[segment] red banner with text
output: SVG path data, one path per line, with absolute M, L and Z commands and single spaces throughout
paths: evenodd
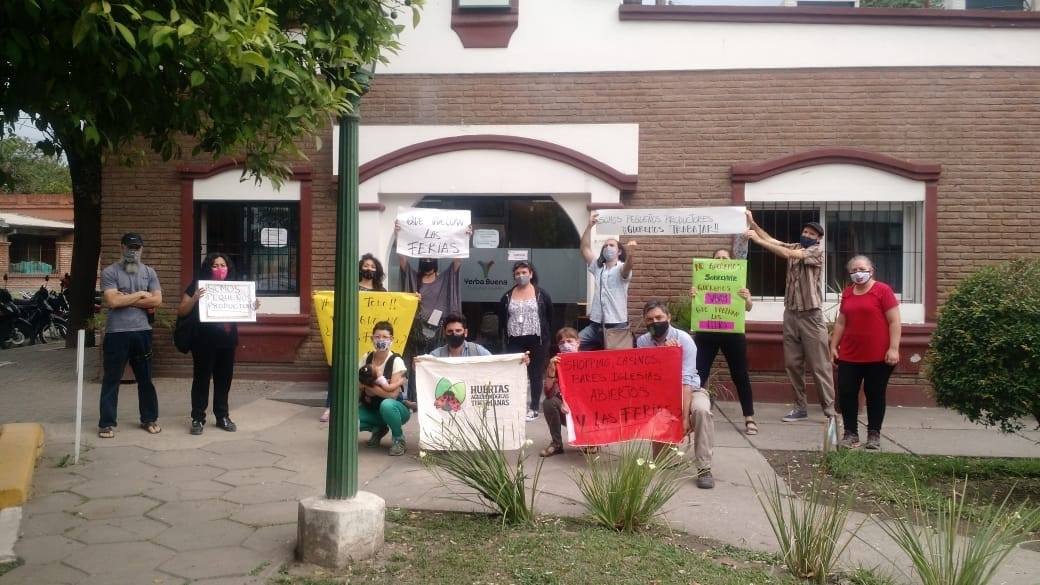
M 574 445 L 602 445 L 637 439 L 645 439 L 675 444 L 683 440 L 682 407 L 682 349 L 676 346 L 637 349 L 568 353 L 562 355 L 557 369 L 562 396 L 570 411 L 569 421 L 573 424 Z

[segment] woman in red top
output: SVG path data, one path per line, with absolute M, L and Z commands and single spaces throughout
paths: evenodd
M 862 384 L 866 396 L 868 425 L 867 449 L 880 450 L 880 433 L 885 411 L 885 395 L 889 378 L 899 359 L 901 324 L 898 300 L 889 286 L 874 279 L 874 265 L 866 256 L 857 255 L 848 262 L 847 268 L 853 284 L 843 290 L 839 312 L 830 341 L 831 354 L 838 366 L 838 387 L 839 401 L 844 421 L 844 434 L 840 444 L 847 449 L 860 446 L 858 431 L 858 405 L 859 389 Z

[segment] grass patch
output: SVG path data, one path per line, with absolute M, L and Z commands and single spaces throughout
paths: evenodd
M 727 556 L 774 560 L 773 556 L 742 552 L 738 549 L 707 546 L 688 535 L 660 530 L 644 533 L 620 533 L 576 520 L 543 518 L 530 525 L 506 526 L 491 516 L 453 513 L 418 512 L 393 509 L 387 511 L 386 546 L 377 559 L 359 563 L 338 573 L 317 570 L 312 566 L 298 565 L 283 571 L 272 580 L 271 585 L 312 585 L 355 584 L 436 585 L 481 584 L 550 585 L 563 584 L 662 585 L 698 583 L 702 585 L 795 585 L 801 583 L 773 565 L 735 567 L 713 558 L 723 551 Z
M 939 511 L 949 497 L 950 486 L 955 482 L 969 478 L 964 511 L 969 522 L 983 517 L 987 505 L 1002 502 L 1010 493 L 1009 505 L 1025 504 L 1029 508 L 1040 508 L 1040 458 L 992 458 L 937 456 L 920 456 L 901 453 L 875 453 L 858 450 L 843 450 L 822 455 L 817 452 L 791 451 L 762 451 L 780 477 L 791 477 L 791 488 L 802 495 L 822 462 L 831 490 L 855 490 L 854 510 L 869 513 L 883 511 L 897 514 L 919 499 L 926 511 Z M 915 490 L 915 477 L 919 494 Z
M 0 563 L 0 576 L 2 576 L 14 569 L 24 564 L 24 559 L 18 558 L 13 561 L 2 563 Z

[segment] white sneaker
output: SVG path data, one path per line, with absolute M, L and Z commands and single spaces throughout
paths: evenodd
M 526 418 L 527 423 L 535 420 L 539 417 L 539 413 L 536 411 L 528 409 L 527 413 Z

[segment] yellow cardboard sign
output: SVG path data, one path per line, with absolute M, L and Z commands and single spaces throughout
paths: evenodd
M 405 347 L 419 303 L 418 297 L 412 293 L 380 292 L 363 291 L 359 293 L 359 322 L 356 331 L 358 342 L 359 359 L 372 349 L 371 336 L 373 326 L 380 321 L 388 321 L 393 325 L 394 331 L 393 352 L 403 354 Z M 327 361 L 331 367 L 332 361 L 333 317 L 334 291 L 318 291 L 313 294 L 314 305 L 317 312 L 317 320 Z

